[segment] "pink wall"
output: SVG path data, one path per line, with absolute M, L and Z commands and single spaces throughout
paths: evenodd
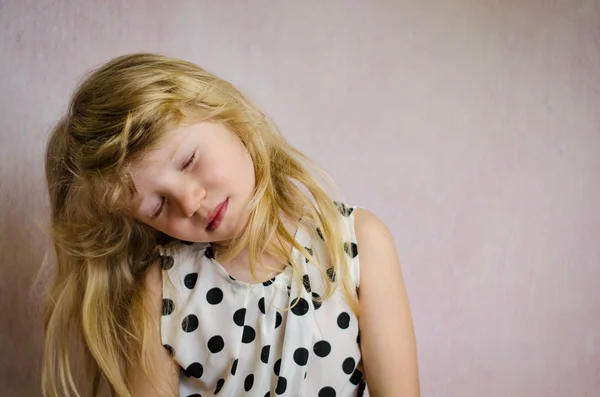
M 338 181 L 352 203 L 368 207 L 385 219 L 395 234 L 412 303 L 418 341 L 423 397 L 600 396 L 600 2 L 596 0 L 546 1 L 309 1 L 81 1 L 0 0 L 0 208 L 0 347 L 0 391 L 7 396 L 39 396 L 40 319 L 35 307 L 28 303 L 29 288 L 46 244 L 36 225 L 46 219 L 42 153 L 49 126 L 58 118 L 79 75 L 90 67 L 126 51 L 156 51 L 193 60 L 237 84 L 263 105 L 292 142 L 321 163 Z

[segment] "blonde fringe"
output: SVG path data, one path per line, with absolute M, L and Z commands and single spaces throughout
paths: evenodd
M 44 397 L 80 396 L 70 364 L 69 340 L 74 336 L 82 341 L 92 396 L 99 396 L 104 384 L 113 396 L 132 397 L 131 370 L 138 363 L 151 380 L 154 369 L 146 348 L 150 326 L 143 297 L 143 275 L 150 264 L 156 260 L 159 245 L 169 243 L 158 232 L 128 217 L 122 204 L 131 194 L 133 187 L 126 168 L 141 159 L 148 150 L 158 144 L 165 131 L 175 126 L 207 120 L 220 122 L 239 136 L 251 155 L 255 168 L 256 184 L 248 227 L 223 254 L 227 260 L 248 248 L 253 275 L 259 256 L 271 254 L 289 263 L 300 285 L 303 275 L 291 259 L 289 247 L 295 247 L 319 267 L 326 285 L 325 301 L 339 287 L 354 311 L 358 316 L 358 301 L 345 256 L 342 221 L 334 201 L 335 188 L 329 177 L 307 157 L 289 145 L 259 107 L 230 84 L 191 63 L 154 54 L 132 54 L 113 59 L 88 75 L 80 84 L 71 101 L 68 113 L 55 127 L 49 140 L 46 157 L 46 173 L 51 209 L 50 232 L 56 257 L 56 267 L 45 311 L 45 345 L 42 380 Z M 287 220 L 299 226 L 301 218 L 320 229 L 327 245 L 325 258 L 315 258 L 295 241 L 284 225 Z M 332 283 L 325 273 L 332 265 L 336 276 Z M 162 396 L 168 393 L 153 386 Z

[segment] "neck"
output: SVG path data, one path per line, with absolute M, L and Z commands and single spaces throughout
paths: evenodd
M 229 253 L 234 244 L 234 240 L 230 240 L 212 244 L 215 249 L 216 258 L 222 265 L 226 265 L 238 267 L 240 266 L 248 269 L 250 268 L 249 253 L 249 248 L 246 246 L 236 255 L 227 259 Z M 257 269 L 267 263 L 272 264 L 276 262 L 281 262 L 285 266 L 285 260 L 283 260 L 283 253 L 277 256 L 277 252 L 282 249 L 276 245 L 279 243 L 273 239 L 272 240 L 263 252 L 259 253 L 258 258 Z M 299 226 L 286 219 L 281 222 L 283 222 L 284 226 L 290 235 L 294 237 Z M 283 250 L 289 254 L 293 247 L 288 243 L 284 243 Z

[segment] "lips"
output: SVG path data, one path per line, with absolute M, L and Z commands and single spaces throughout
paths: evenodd
M 228 199 L 227 199 L 213 209 L 207 219 L 207 224 L 206 229 L 209 231 L 213 231 L 217 229 L 221 222 L 223 218 L 227 208 L 228 204 Z

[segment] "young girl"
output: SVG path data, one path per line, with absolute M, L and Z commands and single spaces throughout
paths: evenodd
M 74 337 L 82 343 L 87 360 L 93 397 L 100 394 L 104 384 L 116 396 L 348 396 L 363 395 L 366 381 L 371 396 L 419 396 L 414 332 L 408 302 L 392 237 L 382 222 L 368 211 L 346 205 L 326 193 L 316 178 L 326 176 L 281 136 L 259 108 L 233 86 L 191 63 L 152 54 L 133 54 L 114 59 L 87 76 L 72 98 L 66 115 L 51 134 L 47 150 L 46 173 L 51 205 L 51 232 L 58 261 L 45 316 L 45 354 L 43 370 L 44 396 L 79 396 L 68 357 Z

